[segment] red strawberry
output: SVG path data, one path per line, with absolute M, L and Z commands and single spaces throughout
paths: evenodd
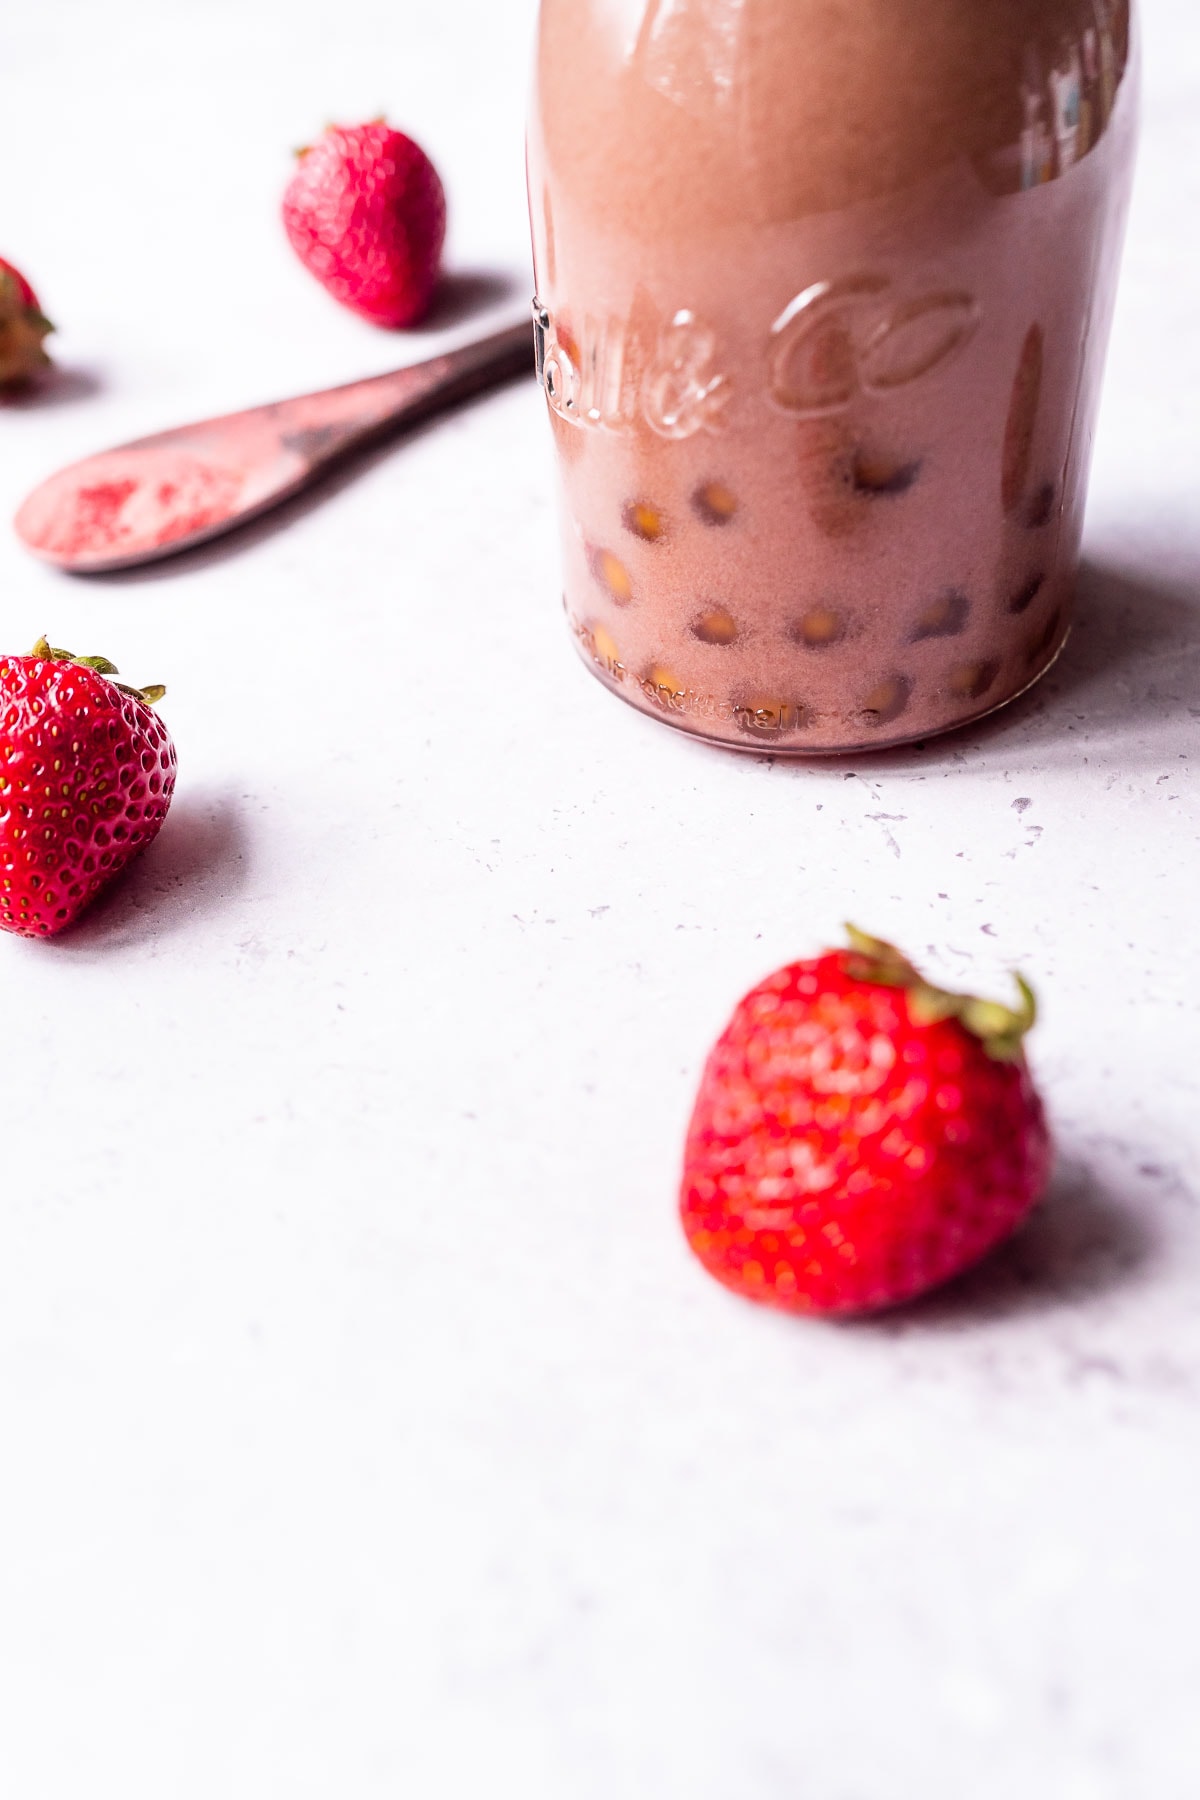
M 165 819 L 175 781 L 176 757 L 172 741 L 151 706 L 166 691 L 160 687 L 132 690 L 109 679 L 118 671 L 103 658 L 77 658 L 40 640 L 30 655 L 0 658 L 0 928 L 30 937 L 50 936 L 71 923 L 110 879 L 153 839 Z
M 708 1059 L 687 1138 L 681 1205 L 684 1228 L 694 1252 L 716 1278 L 747 1297 L 795 1311 L 832 1314 L 871 1311 L 910 1299 L 964 1270 L 1010 1233 L 1037 1200 L 1048 1178 L 1053 1153 L 1042 1109 L 1025 1064 L 1021 1041 L 1036 1017 L 1033 994 L 1019 976 L 1019 1009 L 935 990 L 893 947 L 848 928 L 852 947 L 778 970 L 744 998 Z
M 414 324 L 427 312 L 437 284 L 446 225 L 446 207 L 443 186 L 430 160 L 413 141 L 379 120 L 356 127 L 330 126 L 314 145 L 299 152 L 299 164 L 284 195 L 283 218 L 289 237 L 300 258 L 336 299 L 378 325 L 395 328 Z
M 41 311 L 36 294 L 26 279 L 13 265 L 0 258 L 0 387 L 21 383 L 50 362 L 43 346 L 43 339 L 54 328 Z

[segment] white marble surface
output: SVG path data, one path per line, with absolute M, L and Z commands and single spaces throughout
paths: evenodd
M 715 754 L 619 707 L 574 662 L 558 609 L 546 433 L 535 390 L 518 387 L 419 433 L 276 528 L 146 575 L 84 585 L 36 567 L 0 532 L 3 648 L 39 635 L 112 656 L 132 680 L 165 680 L 182 777 L 169 825 L 133 876 L 77 933 L 52 946 L 0 942 L 6 1049 L 0 1248 L 0 1788 L 15 1800 L 460 1800 L 1192 1800 L 1199 1782 L 1200 1136 L 1197 1117 L 1200 662 L 1197 260 L 1199 20 L 1192 0 L 1149 0 L 1145 140 L 1095 473 L 1082 621 L 1061 666 L 1036 694 L 982 729 L 917 751 L 806 768 Z M 531 2 L 222 1 L 46 0 L 2 24 L 3 252 L 28 267 L 59 325 L 60 382 L 37 404 L 0 411 L 0 512 L 61 462 L 140 431 L 384 368 L 414 351 L 338 311 L 294 263 L 274 217 L 289 150 L 328 117 L 388 111 L 429 144 L 451 188 L 454 265 L 527 288 L 520 134 Z M 773 965 L 821 945 L 847 913 L 911 946 L 939 976 L 989 986 L 1020 964 L 1046 1003 L 1035 1055 L 1063 1151 L 1054 1197 L 1020 1241 L 953 1293 L 885 1324 L 835 1329 L 792 1323 L 726 1297 L 687 1257 L 673 1215 L 680 1137 L 705 1047 L 739 993 Z

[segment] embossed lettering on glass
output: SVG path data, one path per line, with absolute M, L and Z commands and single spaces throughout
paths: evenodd
M 964 723 L 1011 699 L 1051 665 L 1069 628 L 1094 423 L 1129 188 L 1136 117 L 1136 47 L 1129 0 L 854 0 L 833 9 L 812 0 L 543 0 L 528 156 L 540 375 L 559 456 L 568 622 L 586 663 L 614 692 L 675 726 L 726 744 L 804 754 L 908 741 Z

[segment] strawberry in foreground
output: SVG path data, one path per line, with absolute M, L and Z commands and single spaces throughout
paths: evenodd
M 330 126 L 314 145 L 299 152 L 299 164 L 283 197 L 283 219 L 290 241 L 304 263 L 336 299 L 381 327 L 414 325 L 428 310 L 438 283 L 447 209 L 442 184 L 429 158 L 412 140 L 378 120 L 356 127 Z
M 11 264 L 0 257 L 0 388 L 24 383 L 40 369 L 50 365 L 43 340 L 54 328 L 42 312 L 35 292 L 23 275 Z
M 847 1314 L 876 1310 L 911 1299 L 964 1270 L 1012 1232 L 1043 1192 L 1053 1154 L 1041 1104 L 1026 1067 L 1021 1041 L 1035 1019 L 1035 997 L 1020 976 L 1018 1008 L 943 992 L 926 983 L 899 951 L 848 926 L 851 947 L 778 970 L 743 999 L 708 1059 L 689 1130 L 681 1198 L 682 1223 L 693 1250 L 715 1278 L 750 1298 L 797 1312 Z
M 172 740 L 151 707 L 166 691 L 160 687 L 132 690 L 111 679 L 118 671 L 104 658 L 77 658 L 42 639 L 28 656 L 0 657 L 0 928 L 29 937 L 51 936 L 71 923 L 102 888 L 155 837 L 166 816 L 175 782 L 176 756 Z

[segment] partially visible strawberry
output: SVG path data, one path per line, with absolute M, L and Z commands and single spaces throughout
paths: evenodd
M 43 340 L 54 328 L 42 312 L 36 294 L 26 278 L 11 264 L 0 257 L 0 387 L 15 385 L 25 381 L 39 369 L 48 365 L 49 359 L 43 347 Z
M 378 325 L 397 328 L 414 324 L 428 311 L 438 280 L 446 225 L 444 187 L 427 155 L 410 139 L 379 120 L 355 127 L 330 126 L 313 145 L 299 152 L 299 164 L 284 195 L 283 218 L 290 241 L 304 263 L 336 299 Z
M 912 1298 L 966 1269 L 1011 1232 L 1038 1199 L 1048 1179 L 1053 1154 L 1041 1104 L 1026 1067 L 1021 1041 L 1035 1019 L 1034 995 L 1020 976 L 1018 1009 L 934 989 L 894 947 L 848 928 L 852 947 L 779 969 L 743 999 L 708 1059 L 688 1134 L 681 1199 L 683 1226 L 694 1252 L 716 1278 L 747 1297 L 798 1312 L 845 1314 L 877 1310 Z
M 136 691 L 109 679 L 118 672 L 105 658 L 75 658 L 67 651 L 51 648 L 43 637 L 30 655 L 0 658 L 0 929 L 31 937 L 51 936 L 72 922 L 105 884 L 154 838 L 166 816 L 175 782 L 176 756 L 173 743 L 151 706 L 166 692 L 161 686 Z

